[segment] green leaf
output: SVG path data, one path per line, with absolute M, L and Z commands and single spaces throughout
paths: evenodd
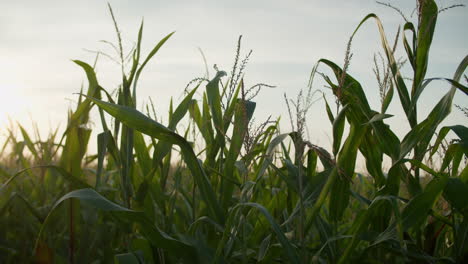
M 272 140 L 268 146 L 265 156 L 261 163 L 260 168 L 257 173 L 255 177 L 255 181 L 259 181 L 263 176 L 266 170 L 273 160 L 274 151 L 279 144 L 285 139 L 289 136 L 289 133 L 285 133 L 277 136 Z
M 297 253 L 292 244 L 286 237 L 284 233 L 273 217 L 266 208 L 261 205 L 257 203 L 239 203 L 231 210 L 229 218 L 223 236 L 223 238 L 219 244 L 218 242 L 218 247 L 215 258 L 213 263 L 216 263 L 220 256 L 222 249 L 223 249 L 227 239 L 229 236 L 234 223 L 236 212 L 240 209 L 244 207 L 251 207 L 257 209 L 261 213 L 262 213 L 268 222 L 269 223 L 287 256 L 290 263 L 301 263 L 297 254 Z
M 318 215 L 321 209 L 323 204 L 326 200 L 326 198 L 330 196 L 329 195 L 331 189 L 334 185 L 338 177 L 338 172 L 336 167 L 335 167 L 329 171 L 325 171 L 324 174 L 329 177 L 326 177 L 326 181 L 323 187 L 322 189 L 321 187 L 320 193 L 316 201 L 313 205 L 311 209 L 309 215 L 308 213 L 307 223 L 311 223 L 307 224 L 306 231 L 308 231 L 315 219 Z
M 134 145 L 135 153 L 137 157 L 138 161 L 138 164 L 142 171 L 144 177 L 146 178 L 150 173 L 152 169 L 152 165 L 150 156 L 148 151 L 149 151 L 143 136 L 140 132 L 136 131 L 134 133 Z
M 88 188 L 92 187 L 79 178 L 77 178 L 73 175 L 69 173 L 63 168 L 58 166 L 50 165 L 42 165 L 38 166 L 35 166 L 21 170 L 16 173 L 7 180 L 0 188 L 0 193 L 14 180 L 23 173 L 36 168 L 47 168 L 56 170 L 64 179 L 71 183 L 74 188 Z
M 421 86 L 417 91 L 417 93 L 412 97 L 414 98 L 412 102 L 411 107 L 415 107 L 417 103 L 417 101 L 424 90 L 430 83 L 434 81 L 439 80 L 445 81 L 449 83 L 454 87 L 458 89 L 464 93 L 466 95 L 468 95 L 468 87 L 465 86 L 461 84 L 457 81 L 451 79 L 445 78 L 428 78 L 430 79 L 425 79 Z
M 369 19 L 372 18 L 376 21 L 380 35 L 382 45 L 389 63 L 397 90 L 400 100 L 401 104 L 410 123 L 415 123 L 415 118 L 411 114 L 411 107 L 410 109 L 411 102 L 407 87 L 401 74 L 396 60 L 395 59 L 392 49 L 389 44 L 385 34 L 383 26 L 378 16 L 372 13 L 366 16 L 360 23 L 352 34 L 352 38 L 353 38 L 362 25 Z
M 75 178 L 82 177 L 82 172 L 81 163 L 87 149 L 87 147 L 91 133 L 90 129 L 86 128 L 89 119 L 89 115 L 91 108 L 91 101 L 86 98 L 83 102 L 79 102 L 76 111 L 70 114 L 68 125 L 64 135 L 66 139 L 60 159 L 60 167 L 64 168 L 67 172 L 72 173 Z M 99 85 L 93 68 L 89 65 L 81 61 L 75 60 L 74 62 L 84 70 L 88 79 L 89 87 L 86 95 L 100 98 Z
M 403 29 L 403 41 L 405 50 L 409 61 L 414 71 L 415 67 L 416 69 L 416 64 L 414 54 L 414 50 L 416 50 L 416 43 L 417 35 L 413 23 L 409 22 L 406 22 Z M 412 45 L 409 44 L 405 33 L 409 29 L 412 33 Z
M 138 264 L 145 263 L 143 255 L 144 254 L 140 251 L 136 251 L 138 252 L 132 252 L 120 254 L 115 255 L 115 259 L 114 263 L 123 264 Z
M 458 169 L 464 155 L 468 154 L 468 147 L 466 146 L 461 145 L 461 144 L 454 143 L 449 145 L 445 153 L 441 167 L 440 171 L 445 171 L 452 162 L 451 171 L 451 175 L 455 177 L 458 173 Z
M 190 106 L 193 102 L 192 99 L 195 93 L 199 86 L 198 84 L 190 93 L 189 92 L 186 96 L 182 101 L 177 107 L 174 113 L 170 115 L 170 117 L 168 129 L 175 131 L 178 124 L 183 118 L 189 110 Z M 154 170 L 159 166 L 161 162 L 170 152 L 172 148 L 172 144 L 166 141 L 160 141 L 155 145 L 153 153 L 154 153 L 152 162 Z M 145 194 L 141 197 L 144 198 Z M 171 105 L 172 107 L 172 102 Z
M 136 91 L 137 83 L 139 79 L 139 77 L 142 71 L 146 65 L 165 43 L 175 32 L 172 32 L 159 41 L 147 56 L 141 65 L 136 72 L 135 79 L 133 83 L 133 95 L 132 93 L 133 100 L 133 104 L 136 105 L 136 96 L 137 98 Z M 138 48 L 138 53 L 140 52 L 140 48 L 139 46 L 141 42 L 142 32 L 143 26 L 143 22 L 142 22 L 139 33 Z M 133 82 L 129 79 L 129 83 Z M 137 61 L 136 65 L 138 65 Z M 134 64 L 135 65 L 135 61 Z
M 376 114 L 365 124 L 370 124 L 377 121 L 381 121 L 388 118 L 393 117 L 393 115 L 389 114 Z
M 255 110 L 256 108 L 256 102 L 250 101 L 251 100 L 248 100 L 244 101 L 244 102 L 247 119 L 249 121 L 251 121 L 252 118 Z
M 323 96 L 324 100 L 327 114 L 329 120 L 332 124 L 334 123 L 334 119 L 335 119 L 332 112 L 327 100 L 326 99 L 324 94 Z
M 456 231 L 457 235 L 455 238 L 455 242 L 457 246 L 457 250 L 456 253 L 457 259 L 462 260 L 460 259 L 465 258 L 468 253 L 468 218 L 464 217 L 462 222 L 459 226 Z
M 329 204 L 331 218 L 338 221 L 342 216 L 348 204 L 350 195 L 349 186 L 349 181 L 354 173 L 354 170 L 357 153 L 359 147 L 368 127 L 361 125 L 368 120 L 367 116 L 371 116 L 372 112 L 364 92 L 360 84 L 349 74 L 345 74 L 342 87 L 335 86 L 327 77 L 326 80 L 332 87 L 335 94 L 339 97 L 341 104 L 346 105 L 348 109 L 344 112 L 350 125 L 350 130 L 349 135 L 339 153 L 337 164 L 337 171 L 331 175 L 336 178 L 331 186 L 331 191 Z M 340 80 L 344 74 L 341 68 L 334 63 L 324 58 L 319 61 L 330 67 L 334 72 L 336 79 Z M 313 209 L 314 215 L 318 208 Z M 324 187 L 322 192 L 328 189 Z M 337 177 L 336 173 L 341 176 Z
M 26 145 L 33 155 L 36 160 L 39 159 L 38 153 L 34 145 L 34 144 L 28 134 L 26 130 L 18 123 L 18 125 L 20 129 L 21 133 L 26 144 Z
M 142 38 L 143 32 L 144 22 L 142 19 L 140 26 L 137 39 L 136 48 L 133 50 L 132 67 L 130 71 L 128 79 L 129 79 L 127 83 L 131 84 L 136 73 L 139 63 L 141 52 L 141 48 Z M 135 96 L 135 92 L 134 90 L 134 94 Z M 136 87 L 135 85 L 134 88 Z M 136 102 L 135 100 L 134 103 Z
M 403 158 L 406 154 L 410 152 L 413 147 L 417 145 L 422 149 L 426 149 L 439 124 L 448 116 L 451 111 L 452 104 L 454 95 L 456 91 L 456 87 L 452 86 L 450 90 L 438 103 L 433 109 L 425 120 L 417 125 L 406 135 L 401 144 L 401 149 L 400 158 Z M 454 80 L 458 81 L 468 65 L 468 56 L 466 56 L 459 65 L 454 75 Z
M 310 180 L 316 176 L 317 172 L 316 173 L 317 167 L 317 160 L 318 156 L 316 152 L 312 149 L 309 149 L 307 153 L 307 177 Z
M 259 247 L 257 259 L 257 261 L 262 261 L 265 257 L 267 253 L 269 248 L 270 248 L 270 244 L 271 238 L 272 235 L 270 234 L 264 239 L 262 241 Z
M 204 117 L 201 113 L 200 109 L 196 100 L 192 99 L 192 101 L 189 107 L 189 112 L 191 120 L 194 121 L 200 132 L 203 137 L 203 138 L 207 145 L 211 145 L 214 139 L 213 138 L 213 134 L 211 134 L 208 128 L 210 125 L 209 123 L 205 122 Z
M 460 125 L 457 125 L 453 126 L 448 126 L 442 127 L 439 131 L 438 136 L 435 142 L 430 155 L 433 156 L 437 151 L 444 138 L 445 138 L 449 131 L 451 130 L 456 133 L 460 140 L 462 145 L 468 146 L 468 128 L 465 126 Z
M 16 192 L 15 192 L 4 202 L 2 202 L 2 206 L 0 209 L 0 216 L 4 216 L 6 211 L 9 207 L 9 206 L 13 206 L 13 202 L 17 200 L 21 201 L 36 219 L 41 223 L 44 221 L 44 217 L 42 215 L 34 205 L 29 202 L 27 198 L 26 198 L 22 195 Z
M 112 136 L 109 130 L 104 132 L 100 133 L 97 138 L 98 156 L 98 160 L 96 176 L 96 182 L 95 187 L 98 191 L 99 190 L 101 183 L 101 176 L 103 171 L 104 163 L 104 159 L 107 152 L 107 146 L 109 143 L 109 138 Z
M 137 110 L 130 107 L 108 103 L 94 98 L 90 98 L 94 103 L 127 126 L 139 131 L 147 135 L 172 144 L 178 145 L 181 149 L 184 159 L 196 182 L 201 194 L 202 198 L 206 203 L 212 215 L 216 219 L 222 223 L 224 222 L 224 215 L 214 193 L 215 193 L 201 165 L 195 155 L 191 146 L 184 138 L 157 122 L 149 118 Z
M 444 197 L 449 201 L 452 206 L 461 212 L 463 212 L 468 206 L 468 199 L 466 199 L 466 196 L 468 192 L 468 185 L 463 182 L 458 178 L 449 178 L 446 186 L 444 190 Z
M 210 113 L 210 107 L 208 101 L 208 99 L 206 93 L 204 93 L 202 104 L 202 114 L 203 112 L 202 119 L 202 130 L 204 134 L 209 135 L 210 141 L 213 143 L 209 146 L 213 145 L 214 141 L 215 134 L 212 125 L 212 117 Z
M 73 191 L 63 196 L 56 202 L 47 216 L 40 230 L 36 243 L 36 247 L 41 238 L 45 228 L 51 215 L 58 206 L 64 201 L 70 199 L 76 199 L 88 205 L 100 210 L 111 213 L 119 220 L 125 222 L 133 222 L 138 223 L 141 229 L 140 234 L 147 238 L 153 246 L 164 249 L 176 256 L 184 257 L 188 261 L 196 261 L 197 259 L 195 249 L 190 245 L 175 239 L 171 237 L 153 225 L 151 220 L 146 217 L 143 212 L 133 211 L 110 201 L 92 189 L 88 188 Z
M 88 64 L 84 62 L 77 60 L 73 60 L 73 62 L 80 66 L 85 72 L 89 83 L 89 87 L 86 95 L 88 96 L 100 98 L 99 93 L 99 85 L 93 68 Z M 73 114 L 70 119 L 71 119 L 70 123 L 74 124 L 80 116 L 84 115 L 88 115 L 85 113 L 89 112 L 90 108 L 90 100 L 85 100 L 85 101 L 79 104 L 77 110 Z M 71 126 L 71 124 L 68 125 Z
M 345 123 L 345 115 L 347 107 L 347 105 L 345 105 L 338 114 L 333 122 L 333 154 L 336 156 L 340 148 L 344 129 Z
M 437 20 L 438 10 L 436 3 L 432 0 L 419 1 L 419 19 L 418 30 L 416 39 L 415 64 L 415 69 L 412 92 L 412 95 L 416 94 L 418 89 L 420 88 L 426 74 L 429 56 L 429 52 L 432 41 Z
M 235 175 L 235 163 L 241 151 L 242 146 L 247 132 L 248 124 L 248 105 L 252 106 L 252 105 L 239 99 L 235 115 L 233 131 L 231 141 L 226 159 L 224 171 L 225 176 L 230 179 L 234 179 Z M 222 187 L 221 203 L 223 207 L 227 210 L 229 202 L 231 198 L 233 192 L 234 184 L 230 181 L 224 179 Z
M 428 214 L 434 203 L 445 188 L 448 181 L 448 176 L 445 174 L 435 174 L 439 176 L 431 180 L 427 185 L 423 192 L 413 198 L 409 202 L 403 210 L 402 215 L 402 220 L 403 230 L 405 231 L 411 228 L 421 228 L 422 224 L 427 218 Z
M 174 132 L 177 126 L 177 125 L 182 119 L 186 114 L 189 109 L 189 108 L 192 103 L 192 99 L 199 87 L 199 85 L 197 85 L 193 90 L 189 92 L 178 106 L 170 118 L 168 128 Z
M 219 84 L 221 77 L 226 76 L 226 72 L 220 70 L 216 75 L 206 86 L 206 91 L 209 107 L 210 105 L 211 114 L 213 118 L 213 122 L 216 130 L 220 133 L 224 133 L 224 124 L 222 115 L 221 100 L 219 89 Z
M 390 85 L 390 87 L 385 96 L 382 103 L 381 112 L 383 115 L 386 112 L 393 98 L 394 92 L 394 86 L 392 82 Z

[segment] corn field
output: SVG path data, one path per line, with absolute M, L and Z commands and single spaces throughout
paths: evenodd
M 313 68 L 309 87 L 301 92 L 295 100 L 286 98 L 292 129 L 286 133 L 279 131 L 279 118 L 257 125 L 253 121 L 256 108 L 255 98 L 264 84 L 246 85 L 243 78 L 244 61 L 237 58 L 230 74 L 217 68 L 213 79 L 196 78 L 186 88 L 184 97 L 177 106 L 171 101 L 167 122 L 163 125 L 150 103 L 141 112 L 137 108 L 138 81 L 144 69 L 171 37 L 172 32 L 160 40 L 148 54 L 142 54 L 143 22 L 128 63 L 120 46 L 122 73 L 120 87 L 115 93 L 101 86 L 92 65 L 79 60 L 72 61 L 82 69 L 87 81 L 87 88 L 77 92 L 78 105 L 69 112 L 65 133 L 53 131 L 43 139 L 20 126 L 1 129 L 9 134 L 0 151 L 0 263 L 468 263 L 468 129 L 465 124 L 440 126 L 452 111 L 454 97 L 468 95 L 466 71 L 468 56 L 462 57 L 455 73 L 451 77 L 426 78 L 429 53 L 440 9 L 433 0 L 418 0 L 416 22 L 405 21 L 393 44 L 388 40 L 379 17 L 374 14 L 366 15 L 352 34 L 343 67 L 327 59 L 320 59 Z M 383 52 L 384 68 L 376 68 L 375 73 L 380 85 L 381 109 L 372 109 L 361 83 L 348 73 L 349 49 L 353 38 L 358 38 L 361 25 L 367 22 L 379 37 Z M 332 150 L 311 144 L 305 137 L 306 114 L 312 99 L 314 78 L 322 78 L 333 92 L 337 111 L 324 99 L 323 117 L 328 116 L 332 129 Z M 419 98 L 429 84 L 439 86 L 447 91 L 425 118 L 418 119 Z M 385 121 L 393 115 L 386 112 L 391 102 L 400 106 L 410 130 L 400 138 Z M 401 44 L 413 75 L 406 79 L 400 72 L 402 61 L 394 55 L 397 43 Z M 93 132 L 89 125 L 91 112 L 99 114 L 99 123 Z M 90 138 L 97 134 L 97 153 L 88 153 Z M 358 155 L 362 155 L 366 173 L 357 171 Z M 121 34 L 113 17 L 118 38 Z

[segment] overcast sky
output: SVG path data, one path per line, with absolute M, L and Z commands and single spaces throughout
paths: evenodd
M 282 132 L 290 131 L 289 121 L 283 94 L 294 98 L 300 89 L 306 88 L 311 69 L 318 59 L 327 58 L 342 65 L 346 45 L 350 35 L 362 18 L 372 11 L 380 16 L 389 39 L 393 39 L 396 29 L 404 22 L 395 11 L 369 0 L 249 1 L 138 1 L 110 0 L 121 29 L 125 48 L 130 49 L 135 41 L 140 21 L 144 18 L 143 54 L 147 53 L 155 43 L 172 31 L 177 31 L 145 69 L 139 83 L 139 108 L 152 97 L 159 115 L 166 117 L 170 96 L 178 102 L 186 84 L 192 79 L 205 75 L 205 67 L 198 48 L 204 52 L 213 77 L 212 65 L 217 64 L 219 68 L 229 72 L 234 58 L 238 36 L 243 34 L 242 55 L 253 50 L 245 75 L 246 86 L 261 82 L 276 85 L 277 89 L 264 89 L 257 99 L 257 120 L 262 120 L 270 114 L 274 117 L 282 116 Z M 70 60 L 79 59 L 92 64 L 95 55 L 85 50 L 100 50 L 116 56 L 113 50 L 99 40 L 115 42 L 116 38 L 106 1 L 89 0 L 71 1 L 1 0 L 0 5 L 0 87 L 2 98 L 0 105 L 0 134 L 4 135 L 8 115 L 29 127 L 32 118 L 44 132 L 51 126 L 66 126 L 66 111 L 78 98 L 73 93 L 78 92 L 82 84 L 87 85 L 84 72 Z M 453 9 L 440 14 L 431 53 L 427 77 L 451 77 L 459 63 L 468 52 L 468 13 L 466 7 Z M 381 51 L 377 27 L 373 21 L 369 21 L 355 37 L 352 47 L 353 57 L 349 71 L 362 83 L 374 110 L 380 108 L 378 87 L 372 72 L 372 59 L 374 52 Z M 318 101 L 310 111 L 308 119 L 311 142 L 328 147 L 330 126 L 326 117 L 322 101 Z M 120 81 L 119 66 L 102 57 L 97 64 L 98 81 L 108 90 L 114 90 Z M 444 93 L 448 91 L 448 85 L 440 82 L 430 86 L 420 100 L 421 117 L 425 116 Z M 388 113 L 397 115 L 387 121 L 400 133 L 406 132 L 405 119 L 399 108 L 399 101 L 396 97 Z M 390 2 L 410 17 L 415 3 L 401 0 Z M 466 124 L 466 118 L 455 108 L 448 124 Z M 458 92 L 454 103 L 467 106 L 467 97 Z M 324 90 L 332 102 L 331 94 L 318 80 L 313 88 Z M 436 1 L 442 7 L 467 1 Z

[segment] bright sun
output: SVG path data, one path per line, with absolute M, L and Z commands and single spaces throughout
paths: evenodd
M 21 98 L 17 92 L 18 87 L 14 85 L 4 84 L 0 84 L 0 92 L 1 96 L 0 103 L 0 128 L 4 128 L 8 123 L 9 116 L 13 121 L 15 118 L 25 105 L 25 102 Z

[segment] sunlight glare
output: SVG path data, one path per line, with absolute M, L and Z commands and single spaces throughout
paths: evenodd
M 18 85 L 11 84 L 9 83 L 5 84 L 0 83 L 1 98 L 0 103 L 0 127 L 8 126 L 9 119 L 15 120 L 19 117 L 20 113 L 24 112 L 27 105 L 27 99 L 21 97 L 19 92 L 20 88 Z

